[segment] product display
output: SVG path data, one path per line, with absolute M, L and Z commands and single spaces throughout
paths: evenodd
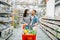
M 12 36 L 13 30 L 13 29 L 11 25 L 12 19 L 10 16 L 12 10 L 11 9 L 8 3 L 7 4 L 7 0 L 0 0 L 0 39 L 1 39 L 5 40 L 10 37 L 11 34 Z
M 54 19 L 43 18 L 40 25 L 41 27 L 42 25 L 41 29 L 42 27 L 43 31 L 46 31 L 44 32 L 51 37 L 50 38 L 54 39 L 52 40 L 57 40 L 60 39 L 60 21 L 59 23 L 60 20 Z M 52 36 L 50 36 L 51 34 Z M 43 21 L 44 20 L 46 21 Z M 53 34 L 54 35 L 52 35 L 52 34 Z M 57 38 L 58 38 L 59 39 L 57 39 Z
M 7 18 L 9 17 L 0 17 L 0 22 L 8 22 L 12 21 L 11 17 Z
M 57 37 L 60 39 L 60 28 L 57 28 L 56 31 L 57 31 L 56 36 Z

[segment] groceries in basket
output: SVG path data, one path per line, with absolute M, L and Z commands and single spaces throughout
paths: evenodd
M 29 35 L 27 34 L 31 34 L 35 35 L 36 34 L 36 30 L 24 30 L 24 34 Z
M 27 35 L 29 34 L 36 35 L 36 30 L 31 29 L 33 30 L 25 29 L 24 29 L 23 33 Z

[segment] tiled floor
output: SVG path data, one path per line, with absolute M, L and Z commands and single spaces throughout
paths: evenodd
M 13 35 L 7 40 L 22 40 L 21 37 L 22 32 L 22 28 L 20 27 L 15 29 L 14 30 Z M 45 34 L 38 26 L 37 29 L 37 40 L 50 40 L 50 37 L 49 39 L 47 35 L 45 35 Z

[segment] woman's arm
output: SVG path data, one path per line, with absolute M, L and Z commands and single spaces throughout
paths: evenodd
M 22 24 L 28 25 L 25 21 L 24 16 L 23 19 Z

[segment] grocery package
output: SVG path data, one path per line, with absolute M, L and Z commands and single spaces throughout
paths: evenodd
M 24 34 L 28 34 L 28 30 L 24 30 Z

